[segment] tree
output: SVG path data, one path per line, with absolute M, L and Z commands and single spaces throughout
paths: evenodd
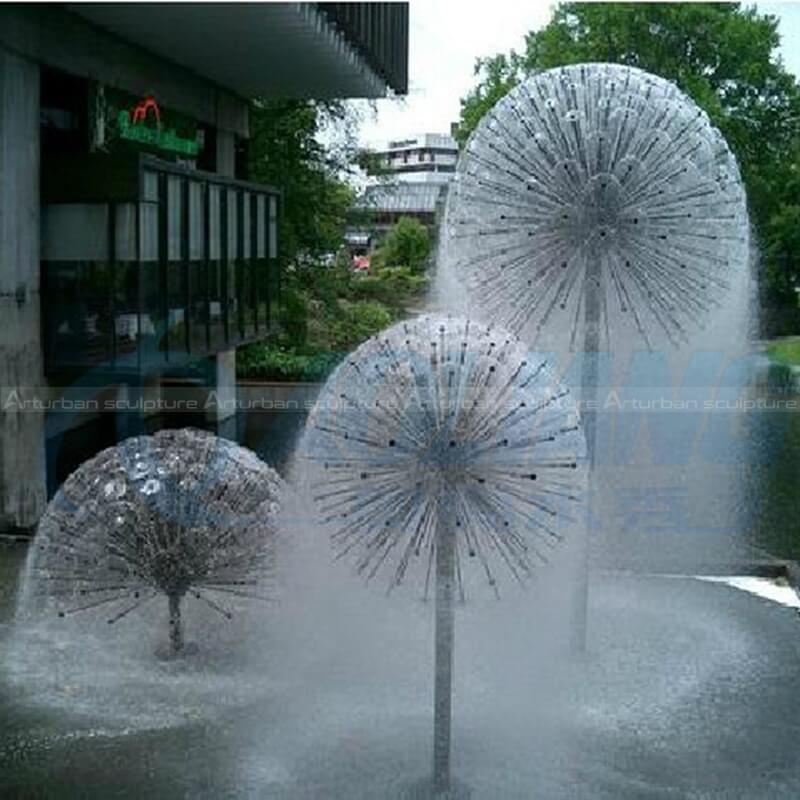
M 349 168 L 355 149 L 354 119 L 349 106 L 337 101 L 327 102 L 300 100 L 262 100 L 251 103 L 250 116 L 251 135 L 249 157 L 249 172 L 253 180 L 274 185 L 283 192 L 279 237 L 281 258 L 286 263 L 292 263 L 300 256 L 316 256 L 337 250 L 342 243 L 347 213 L 354 199 L 354 191 L 341 177 Z M 320 135 L 331 123 L 344 133 L 344 140 L 327 146 L 321 143 Z
M 378 252 L 378 259 L 380 266 L 387 267 L 407 266 L 414 274 L 424 272 L 425 266 L 431 250 L 430 236 L 426 227 L 416 219 L 411 217 L 401 217 L 393 227 L 388 232 Z
M 797 175 L 800 168 L 800 89 L 795 78 L 784 69 L 775 52 L 779 42 L 776 18 L 733 3 L 564 3 L 557 6 L 550 22 L 540 30 L 527 33 L 525 52 L 480 59 L 476 62 L 477 85 L 463 99 L 457 136 L 462 145 L 486 112 L 526 75 L 566 64 L 596 61 L 630 64 L 673 81 L 707 112 L 713 123 L 720 129 L 738 159 L 748 193 L 751 215 L 762 247 L 764 267 L 762 286 L 772 301 L 795 302 L 791 276 L 800 274 L 800 262 L 788 207 L 800 203 Z

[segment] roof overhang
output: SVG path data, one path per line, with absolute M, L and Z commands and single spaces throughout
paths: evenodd
M 387 85 L 343 35 L 313 3 L 173 3 L 67 3 L 68 9 L 125 40 L 184 67 L 201 77 L 244 97 L 320 98 L 379 97 L 387 94 Z

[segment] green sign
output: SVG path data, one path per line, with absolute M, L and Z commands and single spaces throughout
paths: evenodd
M 165 157 L 169 154 L 185 158 L 197 158 L 203 149 L 202 132 L 195 121 L 185 115 L 170 109 L 161 108 L 152 93 L 137 97 L 127 92 L 106 86 L 93 83 L 89 109 L 90 129 L 92 133 L 92 149 L 105 152 L 136 150 L 147 150 Z
M 127 110 L 119 111 L 117 119 L 121 139 L 192 157 L 198 156 L 200 148 L 196 138 L 192 139 L 180 136 L 174 128 L 166 128 L 162 126 L 160 111 L 153 98 L 147 98 L 136 106 L 132 114 Z M 155 119 L 155 124 L 148 124 L 147 119 L 151 110 Z

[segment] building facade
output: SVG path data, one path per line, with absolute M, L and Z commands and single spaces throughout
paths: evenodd
M 0 6 L 0 435 L 0 531 L 26 531 L 35 525 L 49 495 L 78 461 L 123 437 L 160 424 L 146 419 L 144 398 L 158 398 L 172 382 L 216 387 L 216 398 L 235 398 L 235 352 L 238 345 L 267 336 L 275 328 L 280 297 L 278 221 L 282 189 L 247 181 L 248 108 L 253 97 L 376 97 L 407 90 L 408 14 L 407 3 L 79 4 Z M 236 403 L 218 402 L 207 414 L 222 433 Z M 80 432 L 86 447 L 66 446 Z
M 366 239 L 374 246 L 401 217 L 413 217 L 426 226 L 435 239 L 446 199 L 449 183 L 454 176 L 458 155 L 458 147 L 454 138 L 446 134 L 427 133 L 389 142 L 386 147 L 372 153 L 375 171 L 380 177 L 380 181 L 367 187 L 356 203 L 353 223 L 347 234 L 347 244 Z
M 400 182 L 446 184 L 453 177 L 458 156 L 458 147 L 456 141 L 450 135 L 434 133 L 424 133 L 404 139 L 389 141 L 385 149 L 376 152 L 376 157 L 381 168 L 390 176 Z

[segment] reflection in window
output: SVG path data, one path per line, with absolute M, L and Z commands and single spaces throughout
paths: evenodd
M 205 190 L 203 184 L 190 180 L 188 191 L 189 195 L 188 246 L 189 258 L 188 271 L 190 306 L 190 348 L 192 352 L 204 352 L 207 347 L 208 306 L 207 289 L 207 270 L 205 256 Z
M 43 325 L 49 370 L 104 362 L 136 370 L 158 371 L 169 362 L 182 363 L 188 354 L 204 354 L 230 348 L 264 333 L 277 317 L 278 286 L 277 251 L 277 197 L 242 186 L 225 185 L 190 173 L 156 169 L 149 164 L 139 175 L 137 200 L 114 203 L 47 203 L 42 210 L 42 274 L 45 299 Z
M 224 305 L 225 301 L 224 288 L 224 272 L 222 260 L 221 205 L 221 188 L 212 184 L 209 188 L 209 254 L 208 275 L 209 297 L 209 329 L 210 345 L 213 351 L 224 347 L 226 339 L 225 334 Z

